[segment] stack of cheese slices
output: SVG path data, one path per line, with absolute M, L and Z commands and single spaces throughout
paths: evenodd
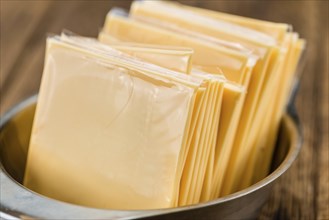
M 289 25 L 258 20 L 162 1 L 137 1 L 132 4 L 129 14 L 120 9 L 112 9 L 108 14 L 98 40 L 79 36 L 66 32 L 61 35 L 48 38 L 44 70 L 30 144 L 24 185 L 37 192 L 59 200 L 92 207 L 115 209 L 148 209 L 177 207 L 212 200 L 245 188 L 268 175 L 280 120 L 284 112 L 294 79 L 297 65 L 305 43 Z

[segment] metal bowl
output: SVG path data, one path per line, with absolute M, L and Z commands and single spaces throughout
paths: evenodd
M 291 110 L 282 119 L 279 135 L 272 163 L 272 171 L 267 177 L 255 184 L 243 190 L 221 198 L 207 202 L 189 206 L 168 209 L 148 210 L 131 211 L 121 210 L 107 210 L 91 208 L 75 205 L 55 200 L 36 193 L 30 190 L 22 185 L 29 142 L 30 135 L 37 97 L 33 96 L 19 104 L 11 110 L 1 119 L 0 126 L 0 193 L 1 197 L 0 204 L 0 218 L 6 219 L 25 218 L 50 219 L 136 219 L 144 218 L 153 219 L 253 219 L 257 217 L 261 208 L 268 199 L 274 182 L 288 169 L 296 158 L 301 148 L 301 135 L 298 121 Z

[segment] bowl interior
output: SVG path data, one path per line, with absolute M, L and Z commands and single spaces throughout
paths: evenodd
M 205 217 L 207 213 L 198 212 L 192 214 L 191 210 L 201 208 L 208 209 L 209 216 L 214 216 L 247 217 L 246 212 L 254 216 L 259 210 L 262 204 L 266 201 L 266 197 L 269 192 L 270 185 L 274 181 L 290 167 L 291 163 L 295 160 L 300 148 L 300 137 L 298 133 L 298 129 L 296 124 L 289 115 L 285 115 L 282 121 L 272 161 L 271 172 L 266 178 L 255 184 L 239 192 L 209 202 L 203 203 L 188 207 L 181 207 L 165 210 L 155 210 L 147 214 L 148 216 L 162 214 L 166 213 L 191 212 L 191 216 L 198 213 Z M 21 185 L 23 181 L 31 131 L 36 104 L 36 97 L 33 97 L 17 106 L 8 113 L 1 119 L 0 128 L 0 168 L 17 183 Z M 248 203 L 254 210 L 241 211 L 237 204 L 245 203 L 247 209 Z M 139 215 L 145 217 L 145 213 L 137 212 L 133 212 L 134 216 Z M 75 213 L 75 208 L 70 207 L 70 212 Z M 249 200 L 259 201 L 252 205 Z M 43 208 L 52 208 L 48 204 Z M 87 212 L 81 214 L 87 216 Z M 211 215 L 212 209 L 215 214 Z M 44 202 L 39 203 L 42 206 Z
M 27 106 L 20 111 L 13 115 L 5 124 L 1 129 L 0 138 L 0 156 L 1 162 L 8 174 L 18 182 L 22 183 L 23 181 L 28 150 L 30 137 L 36 104 L 32 104 Z

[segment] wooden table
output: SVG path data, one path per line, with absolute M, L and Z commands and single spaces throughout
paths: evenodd
M 307 57 L 304 71 L 301 81 L 301 86 L 297 100 L 297 108 L 303 125 L 304 137 L 304 145 L 298 159 L 290 170 L 276 185 L 269 201 L 263 209 L 260 219 L 329 219 L 329 213 L 328 134 L 328 16 L 328 1 L 271 1 L 267 2 L 257 1 L 194 1 L 183 1 L 186 4 L 257 18 L 280 22 L 290 23 L 301 36 L 307 40 Z M 131 1 L 7 1 L 1 0 L 1 76 L 0 80 L 1 96 L 1 115 L 15 104 L 33 94 L 37 93 L 39 87 L 43 66 L 46 35 L 53 33 L 58 33 L 65 28 L 82 35 L 95 37 L 103 24 L 106 13 L 114 6 L 128 8 Z

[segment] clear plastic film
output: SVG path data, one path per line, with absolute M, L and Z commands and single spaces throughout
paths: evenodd
M 210 42 L 191 36 L 187 36 L 149 24 L 140 21 L 134 20 L 120 14 L 119 14 L 112 10 L 108 13 L 104 27 L 103 32 L 122 41 L 131 42 L 152 44 L 180 46 L 192 48 L 194 50 L 193 61 L 193 66 L 196 66 L 206 72 L 217 74 L 222 74 L 223 71 L 227 79 L 231 81 L 245 85 L 248 84 L 250 75 L 250 64 L 250 58 L 247 54 L 218 45 L 213 44 Z
M 24 182 L 25 186 L 44 195 L 67 202 L 99 208 L 124 209 L 146 209 L 171 207 L 175 204 L 176 176 L 180 153 L 186 134 L 187 124 L 193 109 L 196 93 L 195 87 L 153 74 L 146 65 L 135 68 L 136 62 L 114 50 L 105 50 L 101 44 L 97 50 L 95 41 L 87 47 L 72 39 L 55 37 L 47 39 L 46 61 L 32 133 Z M 158 71 L 162 70 L 159 66 Z
M 98 38 L 99 41 L 112 47 L 118 50 L 122 51 L 131 55 L 152 63 L 172 70 L 189 74 L 191 69 L 191 59 L 193 54 L 193 50 L 189 48 L 177 47 L 158 45 L 143 44 L 124 42 L 119 42 L 119 40 L 107 34 L 100 32 Z
M 116 49 L 105 44 L 100 43 L 96 39 L 92 38 L 82 37 L 72 33 L 73 32 L 65 31 L 61 34 L 60 38 L 63 42 L 78 46 L 88 50 L 92 52 L 101 59 L 105 57 L 106 60 L 110 59 L 120 63 L 127 66 L 132 68 L 141 70 L 145 73 L 150 73 L 162 77 L 177 81 L 179 82 L 196 88 L 202 84 L 202 80 L 196 77 L 167 69 L 154 64 L 153 62 L 147 62 L 129 54 Z M 152 61 L 152 59 L 149 60 Z

